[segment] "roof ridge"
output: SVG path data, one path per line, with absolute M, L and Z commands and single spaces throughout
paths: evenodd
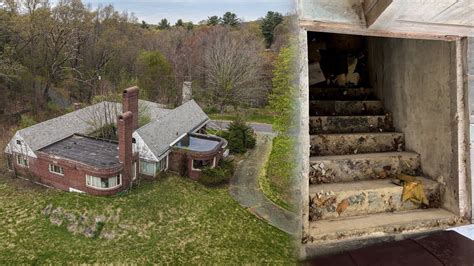
M 158 119 L 154 120 L 147 124 L 143 126 L 136 130 L 136 132 L 140 132 L 139 131 L 148 127 L 154 124 L 155 123 L 160 121 L 170 116 L 175 112 L 181 110 L 181 108 L 188 105 L 188 103 L 193 102 L 197 105 L 197 104 L 194 99 L 191 100 L 173 109 L 166 109 L 170 111 L 169 112 Z

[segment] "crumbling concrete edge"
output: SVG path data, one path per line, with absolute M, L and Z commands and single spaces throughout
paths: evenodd
M 297 197 L 299 204 L 299 216 L 301 219 L 301 232 L 297 235 L 301 236 L 297 239 L 300 252 L 300 259 L 306 259 L 306 251 L 304 241 L 307 238 L 309 230 L 309 170 L 310 146 L 309 123 L 309 88 L 308 55 L 307 31 L 301 28 L 299 30 L 299 65 L 297 73 L 299 77 L 299 135 L 297 144 L 299 157 L 298 160 L 300 162 L 299 171 L 297 178 L 297 186 L 299 190 Z

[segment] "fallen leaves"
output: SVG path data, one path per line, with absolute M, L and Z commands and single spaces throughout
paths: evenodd
M 349 207 L 350 203 L 348 199 L 345 199 L 339 203 L 336 209 L 336 211 L 339 215 L 343 212 Z

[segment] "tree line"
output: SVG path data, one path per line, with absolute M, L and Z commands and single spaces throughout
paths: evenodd
M 233 13 L 227 12 L 222 17 L 214 16 L 197 25 L 179 19 L 173 27 L 165 18 L 156 26 L 141 22 L 132 14 L 120 12 L 111 5 L 91 9 L 79 0 L 59 0 L 54 6 L 44 0 L 2 0 L 0 6 L 0 115 L 27 107 L 39 111 L 54 108 L 54 104 L 68 105 L 74 102 L 91 103 L 95 96 L 118 92 L 125 87 L 138 84 L 142 90 L 144 98 L 172 106 L 180 104 L 181 88 L 184 81 L 193 81 L 194 97 L 204 105 L 223 111 L 230 106 L 252 105 L 265 106 L 272 87 L 271 81 L 274 59 L 278 52 L 286 46 L 294 28 L 294 17 L 282 15 L 276 12 L 270 12 L 261 20 L 254 22 L 244 22 Z

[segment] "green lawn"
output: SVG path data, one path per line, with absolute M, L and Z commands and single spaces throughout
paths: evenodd
M 207 115 L 212 119 L 217 120 L 221 120 L 234 121 L 239 117 L 243 118 L 247 122 L 255 122 L 260 123 L 273 124 L 275 115 L 272 111 L 264 109 L 250 109 L 250 108 L 241 112 L 227 113 L 222 114 L 218 113 L 212 113 Z
M 259 183 L 265 195 L 276 204 L 288 210 L 293 211 L 295 210 L 294 197 L 294 190 L 289 188 L 294 187 L 294 179 L 293 181 L 295 165 L 294 162 L 295 155 L 293 141 L 289 136 L 279 135 L 273 139 L 271 154 L 263 172 L 259 179 Z
M 97 197 L 61 192 L 36 186 L 21 180 L 11 180 L 0 176 L 0 264 L 37 263 L 57 264 L 62 263 L 134 263 L 138 264 L 151 263 L 194 264 L 295 264 L 291 237 L 258 219 L 242 208 L 228 195 L 227 188 L 208 188 L 187 179 L 171 176 L 155 182 L 144 182 L 128 195 L 111 197 Z M 67 228 L 67 223 L 60 226 L 54 225 L 42 212 L 51 203 L 54 209 L 60 207 L 77 218 L 81 217 L 94 221 L 96 217 L 105 217 L 105 224 L 98 238 L 88 238 L 81 234 L 72 234 Z

